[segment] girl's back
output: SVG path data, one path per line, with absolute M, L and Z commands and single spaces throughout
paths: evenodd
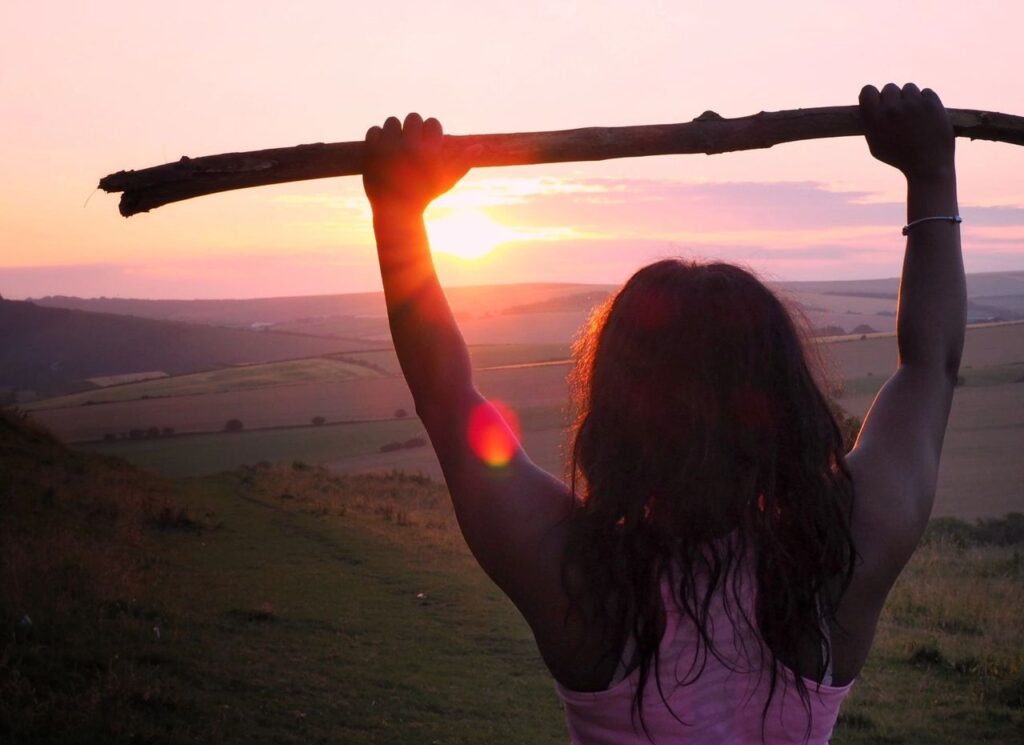
M 853 685 L 831 686 L 804 679 L 808 699 L 801 699 L 792 672 L 784 668 L 773 693 L 770 679 L 769 654 L 754 624 L 757 586 L 749 560 L 739 563 L 717 587 L 707 611 L 707 640 L 703 640 L 692 620 L 679 608 L 669 581 L 662 581 L 662 596 L 665 609 L 664 633 L 658 651 L 658 666 L 642 696 L 642 724 L 634 705 L 640 669 L 635 669 L 607 689 L 597 692 L 576 692 L 556 683 L 556 690 L 563 703 L 572 742 L 593 745 L 638 745 L 666 743 L 756 743 L 820 745 L 829 741 L 842 701 Z
M 392 335 L 399 361 L 442 467 L 462 532 L 482 568 L 515 604 L 532 629 L 540 652 L 555 680 L 586 695 L 561 689 L 575 738 L 586 743 L 646 742 L 642 724 L 666 742 L 709 742 L 825 742 L 847 687 L 818 686 L 828 665 L 840 686 L 852 682 L 865 662 L 886 596 L 923 534 L 935 495 L 939 459 L 963 345 L 966 295 L 959 235 L 952 126 L 935 93 L 891 84 L 880 93 L 869 85 L 862 91 L 860 110 L 872 154 L 908 177 L 907 242 L 898 308 L 899 365 L 870 408 L 852 453 L 847 454 L 825 397 L 811 377 L 788 318 L 763 285 L 732 267 L 653 265 L 637 274 L 653 281 L 634 297 L 634 313 L 608 313 L 583 378 L 591 395 L 576 435 L 573 472 L 583 475 L 580 491 L 534 466 L 500 415 L 475 389 L 469 354 L 433 269 L 423 215 L 426 205 L 465 175 L 472 157 L 446 149 L 440 123 L 410 113 L 404 124 L 394 117 L 367 132 L 363 180 L 371 205 Z M 698 592 L 699 551 L 733 529 L 755 551 L 736 550 L 737 591 Z M 508 445 L 509 458 L 498 464 L 480 457 L 479 436 Z M 617 684 L 614 666 L 625 656 L 636 671 Z M 681 592 L 666 592 L 663 580 L 674 565 Z M 642 698 L 642 717 L 631 717 L 632 694 Z M 707 293 L 694 301 L 694 287 Z

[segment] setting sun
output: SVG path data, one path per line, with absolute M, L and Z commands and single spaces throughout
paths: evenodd
M 522 233 L 497 223 L 483 212 L 462 208 L 445 213 L 440 217 L 427 221 L 432 250 L 470 260 L 479 258 L 491 252 L 501 243 L 522 238 Z

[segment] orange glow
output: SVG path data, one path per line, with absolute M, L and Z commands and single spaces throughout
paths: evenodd
M 474 453 L 487 465 L 496 468 L 505 466 L 509 463 L 518 449 L 520 429 L 517 415 L 511 407 L 499 401 L 484 402 L 475 407 L 470 415 L 468 426 L 468 441 Z
M 432 250 L 470 260 L 477 259 L 491 252 L 502 243 L 521 238 L 521 234 L 514 230 L 501 225 L 482 212 L 471 210 L 453 211 L 446 215 L 430 221 L 428 225 Z

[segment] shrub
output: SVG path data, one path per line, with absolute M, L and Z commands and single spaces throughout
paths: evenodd
M 874 720 L 868 715 L 858 712 L 841 712 L 837 720 L 837 727 L 841 729 L 847 729 L 863 731 L 872 730 L 876 727 Z
M 165 506 L 150 517 L 149 525 L 157 530 L 166 531 L 175 530 L 179 531 L 198 532 L 201 528 L 200 523 L 191 516 L 186 508 L 175 509 L 169 506 Z
M 998 698 L 1004 705 L 1014 709 L 1024 709 L 1024 671 L 1020 671 L 1015 677 L 1001 687 Z
M 412 449 L 425 446 L 427 443 L 426 439 L 421 437 L 416 437 L 402 442 L 398 441 L 390 442 L 380 446 L 380 452 L 392 452 L 404 449 Z
M 160 436 L 160 428 L 155 426 L 151 426 L 146 431 L 146 437 L 152 438 Z
M 164 427 L 162 430 L 162 435 L 165 436 L 170 436 L 174 434 L 176 430 L 172 427 Z
M 945 541 L 960 547 L 967 547 L 983 545 L 998 546 L 1012 546 L 1024 544 L 1024 513 L 1012 512 L 1000 518 L 979 519 L 973 524 L 957 518 L 949 517 L 941 517 L 930 520 L 924 536 L 924 542 Z
M 1011 512 L 1000 518 L 979 519 L 976 524 L 976 533 L 980 543 L 1002 546 L 1018 545 L 1024 543 L 1024 513 L 1016 512 Z
M 939 542 L 945 542 L 962 548 L 975 545 L 977 542 L 973 526 L 963 520 L 953 517 L 940 517 L 929 520 L 923 539 L 924 543 Z
M 914 644 L 908 657 L 908 662 L 913 665 L 919 667 L 946 666 L 948 662 L 945 656 L 933 641 Z
M 138 428 L 134 428 L 129 430 L 128 434 L 130 439 L 134 440 L 141 439 L 145 436 L 145 430 Z
M 402 419 L 408 417 L 408 412 L 403 408 L 397 408 L 394 413 L 394 418 Z
M 224 432 L 238 432 L 243 430 L 244 426 L 242 421 L 236 418 L 234 418 L 227 421 L 224 428 Z
M 326 420 L 323 416 L 314 416 L 311 421 L 312 425 L 317 426 L 321 426 L 325 424 Z

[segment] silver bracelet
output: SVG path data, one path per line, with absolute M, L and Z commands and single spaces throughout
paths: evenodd
M 920 218 L 909 223 L 902 228 L 902 235 L 907 236 L 910 228 L 921 223 L 931 221 L 947 221 L 955 224 L 959 224 L 962 222 L 962 218 L 958 215 L 952 216 L 937 216 Z

